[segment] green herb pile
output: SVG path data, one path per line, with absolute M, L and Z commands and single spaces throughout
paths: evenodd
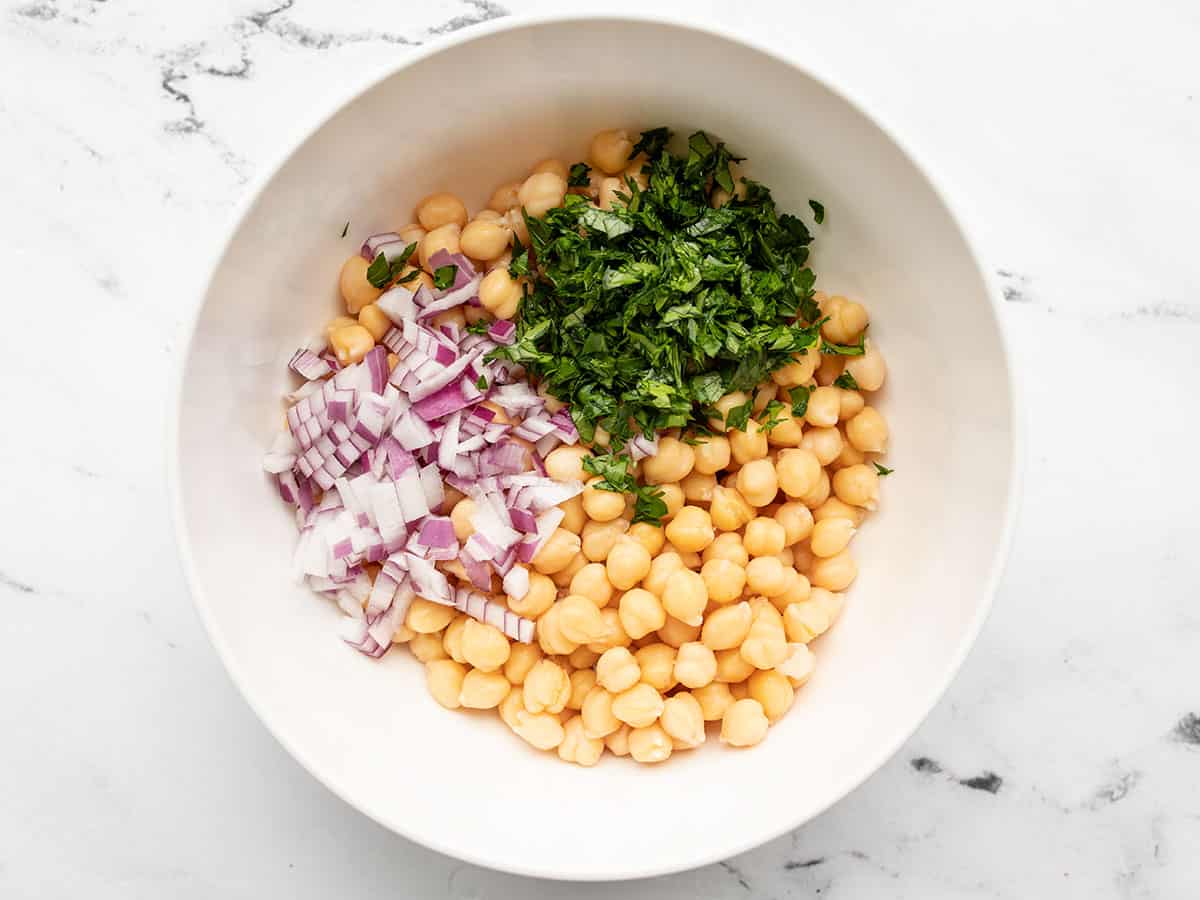
M 767 187 L 744 178 L 744 195 L 713 209 L 713 191 L 736 194 L 730 163 L 740 159 L 701 131 L 690 136 L 686 157 L 668 151 L 669 131 L 659 128 L 644 132 L 630 157 L 645 153 L 648 187 L 642 191 L 631 178 L 611 210 L 599 210 L 583 195 L 568 194 L 563 205 L 538 218 L 526 216 L 530 245 L 515 252 L 509 272 L 530 278 L 532 288 L 523 301 L 514 344 L 494 353 L 524 366 L 554 396 L 568 403 L 582 440 L 591 443 L 599 426 L 609 433 L 614 453 L 639 432 L 651 438 L 661 428 L 690 427 L 702 433 L 710 406 L 730 391 L 748 390 L 817 344 L 820 312 L 813 298 L 814 273 L 807 265 L 812 234 L 798 217 L 778 213 Z M 607 488 L 638 493 L 638 517 L 656 522 L 660 503 L 651 489 L 637 489 L 624 457 L 595 459 L 590 470 L 605 477 Z M 750 408 L 733 410 L 728 425 L 745 427 Z M 587 166 L 571 167 L 571 184 L 587 183 Z M 829 347 L 826 352 L 862 353 L 861 347 Z M 811 204 L 818 222 L 825 216 L 821 205 Z

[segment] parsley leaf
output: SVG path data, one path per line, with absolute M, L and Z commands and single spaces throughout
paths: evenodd
M 433 283 L 435 288 L 439 290 L 445 290 L 453 285 L 458 271 L 457 265 L 453 264 L 450 264 L 436 268 L 433 274 Z
M 828 341 L 823 341 L 821 348 L 821 352 L 828 355 L 859 356 L 863 355 L 865 351 L 865 335 L 860 335 L 858 342 L 853 345 L 843 345 Z
M 825 208 L 823 204 L 818 201 L 810 199 L 808 203 L 813 212 L 815 220 L 817 224 L 822 224 L 825 217 Z
M 849 390 L 858 390 L 859 387 L 851 372 L 845 371 L 834 380 L 833 385 L 837 387 Z
M 490 328 L 492 323 L 491 321 L 482 319 L 466 326 L 466 331 L 471 334 L 479 335 L 486 334 Z
M 389 262 L 384 253 L 380 252 L 371 263 L 367 271 L 367 280 L 376 288 L 383 289 L 396 280 L 400 273 L 407 265 L 408 260 L 417 247 L 417 242 L 407 245 L 404 250 Z M 408 281 L 418 276 L 420 271 L 416 270 L 402 281 Z
M 787 417 L 787 406 L 783 403 L 776 400 L 768 401 L 764 411 L 765 419 L 760 426 L 763 431 L 769 432 L 774 428 L 785 421 Z
M 753 399 L 747 401 L 743 404 L 732 408 L 727 412 L 724 420 L 727 430 L 734 430 L 745 431 L 752 411 L 753 403 Z
M 486 391 L 488 387 L 488 381 L 486 375 L 481 374 L 475 383 L 476 388 L 482 391 Z
M 809 388 L 805 386 L 797 386 L 788 390 L 789 397 L 792 403 L 792 416 L 798 419 L 803 418 L 806 414 L 809 398 L 811 392 Z
M 348 232 L 350 224 L 349 219 L 345 224 L 340 236 L 341 238 L 345 238 Z
M 877 462 L 874 462 L 874 464 L 878 477 L 885 477 L 893 473 L 895 470 L 884 466 Z
M 642 132 L 639 141 L 635 143 L 628 158 L 633 159 L 640 153 L 645 153 L 647 157 L 653 159 L 660 156 L 664 151 L 672 133 L 665 127 L 659 127 Z
M 413 270 L 395 280 L 395 284 L 399 285 L 408 283 L 418 278 L 422 270 L 414 268 Z
M 589 176 L 592 168 L 585 163 L 579 162 L 572 165 L 569 170 L 568 179 L 568 186 L 573 187 L 585 187 L 589 185 L 590 181 Z

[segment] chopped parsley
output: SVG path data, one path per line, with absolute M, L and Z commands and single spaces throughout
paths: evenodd
M 837 387 L 849 390 L 858 390 L 859 386 L 851 373 L 847 371 L 841 374 L 834 380 L 833 385 Z
M 787 405 L 777 400 L 773 400 L 768 402 L 764 410 L 764 417 L 760 428 L 767 433 L 787 419 Z
M 475 386 L 481 391 L 486 391 L 488 387 L 488 381 L 486 375 L 481 374 L 475 382 Z
M 865 350 L 865 334 L 860 336 L 856 344 L 850 345 L 845 345 L 839 344 L 829 341 L 823 341 L 821 348 L 821 352 L 829 355 L 860 356 L 864 354 Z
M 382 289 L 396 280 L 400 273 L 407 264 L 408 260 L 417 247 L 417 243 L 415 242 L 405 247 L 404 251 L 389 263 L 384 254 L 380 252 L 371 263 L 367 271 L 367 279 L 374 287 Z M 410 273 L 414 278 L 419 272 L 415 274 Z
M 813 212 L 815 221 L 818 225 L 824 223 L 825 213 L 825 208 L 823 204 L 818 201 L 810 199 L 809 201 L 809 205 Z
M 895 470 L 884 466 L 877 462 L 874 462 L 873 464 L 879 477 L 885 477 L 893 473 Z
M 585 163 L 579 162 L 572 165 L 569 170 L 568 179 L 568 186 L 575 187 L 585 187 L 589 185 L 591 168 Z
M 466 331 L 471 334 L 482 335 L 487 333 L 492 323 L 490 320 L 484 320 L 482 319 L 466 326 Z
M 625 199 L 602 211 L 584 196 L 572 194 L 541 218 L 526 216 L 530 247 L 514 249 L 510 273 L 530 278 L 514 342 L 491 353 L 522 365 L 556 397 L 567 403 L 582 440 L 590 443 L 598 426 L 608 430 L 615 452 L 638 432 L 651 438 L 659 429 L 702 425 L 710 405 L 731 391 L 752 389 L 771 372 L 816 346 L 820 313 L 813 296 L 814 274 L 807 264 L 812 235 L 798 217 L 778 213 L 767 187 L 744 178 L 745 195 L 713 209 L 711 197 L 718 188 L 732 194 L 735 186 L 729 164 L 739 159 L 723 144 L 698 131 L 688 139 L 686 156 L 669 152 L 667 128 L 643 132 L 630 157 L 645 153 L 646 190 L 628 178 Z M 745 427 L 752 408 L 730 410 L 731 425 Z
M 803 386 L 798 386 L 789 389 L 788 394 L 792 404 L 792 414 L 794 418 L 803 418 L 806 414 L 809 398 L 811 392 L 810 388 Z
M 433 283 L 435 288 L 439 290 L 445 290 L 453 285 L 458 271 L 457 265 L 451 264 L 436 268 L 433 274 Z
M 731 408 L 726 414 L 724 421 L 727 430 L 734 430 L 745 431 L 753 408 L 753 399 L 749 399 L 743 404 L 739 406 Z
M 340 238 L 345 238 L 348 232 L 351 222 L 347 221 L 341 233 Z
M 659 526 L 661 518 L 667 513 L 667 506 L 662 497 L 663 491 L 655 485 L 639 485 L 630 470 L 631 459 L 627 456 L 610 453 L 584 457 L 582 461 L 583 468 L 592 475 L 600 476 L 603 480 L 594 485 L 597 489 L 619 493 L 629 493 L 635 496 L 634 524 L 644 521 Z

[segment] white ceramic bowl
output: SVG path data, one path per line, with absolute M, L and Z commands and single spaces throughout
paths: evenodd
M 915 729 L 950 682 L 986 616 L 1007 541 L 1017 477 L 1013 389 L 993 291 L 957 219 L 929 178 L 882 127 L 839 92 L 791 61 L 702 29 L 654 21 L 590 18 L 503 22 L 424 51 L 352 96 L 292 149 L 252 196 L 213 269 L 183 364 L 170 448 L 170 473 L 182 559 L 203 619 L 233 679 L 270 730 L 311 773 L 356 808 L 406 837 L 465 860 L 511 872 L 567 879 L 617 879 L 671 872 L 721 859 L 768 840 L 815 816 L 873 773 Z M 863 298 L 891 371 L 883 405 L 894 435 L 882 507 L 854 543 L 861 570 L 839 625 L 816 645 L 819 669 L 790 712 L 753 751 L 726 750 L 715 741 L 652 769 L 609 756 L 596 769 L 577 768 L 526 747 L 491 714 L 447 713 L 428 696 L 421 667 L 404 651 L 374 663 L 334 637 L 339 611 L 294 583 L 288 569 L 296 529 L 259 467 L 261 454 L 280 425 L 287 355 L 336 311 L 336 272 L 364 235 L 402 225 L 423 193 L 450 188 L 480 208 L 495 185 L 518 177 L 543 156 L 582 159 L 589 136 L 600 127 L 663 125 L 684 133 L 704 127 L 749 158 L 747 172 L 771 186 L 782 209 L 806 212 L 808 198 L 822 199 L 829 213 L 815 247 L 818 286 Z M 353 235 L 338 238 L 347 218 Z

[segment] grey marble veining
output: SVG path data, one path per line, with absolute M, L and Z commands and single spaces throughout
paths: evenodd
M 1027 491 L 1013 556 L 991 619 L 956 683 L 908 745 L 859 790 L 796 832 L 714 867 L 629 885 L 562 886 L 486 872 L 396 839 L 331 796 L 282 752 L 234 692 L 201 631 L 174 561 L 162 477 L 162 417 L 178 333 L 196 293 L 193 263 L 211 252 L 227 214 L 282 142 L 341 88 L 443 34 L 500 16 L 562 7 L 539 0 L 439 0 L 429 3 L 311 0 L 34 0 L 0 6 L 0 253 L 6 277 L 0 396 L 11 422 L 0 445 L 0 487 L 6 516 L 0 544 L 0 897 L 133 897 L 389 896 L 433 898 L 858 898 L 1192 898 L 1200 896 L 1200 496 L 1192 470 L 1200 364 L 1200 258 L 1193 249 L 1200 212 L 1200 19 L 1192 2 L 962 5 L 940 0 L 888 5 L 859 0 L 832 5 L 666 0 L 632 5 L 700 18 L 816 60 L 899 131 L 944 180 L 976 231 L 999 281 L 1028 406 Z

